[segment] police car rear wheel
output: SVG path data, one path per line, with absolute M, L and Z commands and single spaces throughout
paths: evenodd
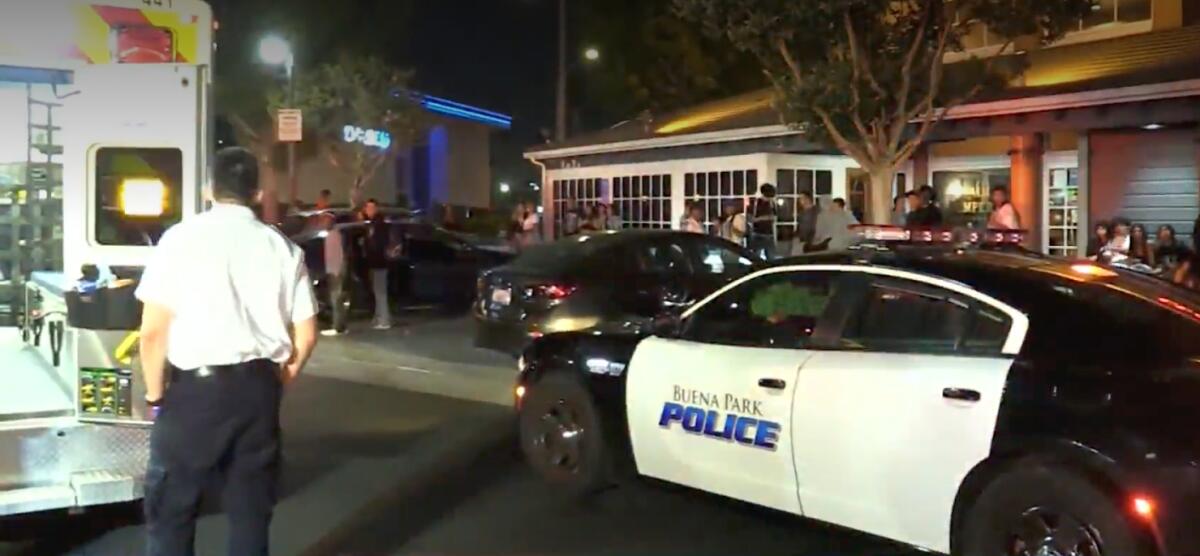
M 522 451 L 533 468 L 547 481 L 560 485 L 575 493 L 586 493 L 598 490 L 611 482 L 606 448 L 598 414 L 593 401 L 584 387 L 570 377 L 549 376 L 531 387 L 529 395 L 522 406 L 519 418 L 519 426 Z
M 969 511 L 965 524 L 963 542 L 957 544 L 956 556 L 1134 556 L 1144 554 L 1132 524 L 1108 495 L 1086 478 L 1068 470 L 1042 466 L 1020 469 L 999 476 L 986 488 Z

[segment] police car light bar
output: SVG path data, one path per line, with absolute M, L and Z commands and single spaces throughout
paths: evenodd
M 877 225 L 859 225 L 850 227 L 861 243 L 946 244 L 991 245 L 1021 245 L 1026 239 L 1028 234 L 1026 230 L 981 230 L 966 228 L 921 228 L 909 229 L 897 226 Z

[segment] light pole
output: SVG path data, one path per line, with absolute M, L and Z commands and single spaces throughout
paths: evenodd
M 568 16 L 566 0 L 559 0 L 559 38 L 558 67 L 556 105 L 556 123 L 555 140 L 560 142 L 566 140 L 568 133 L 568 75 L 572 67 L 568 65 Z M 583 54 L 584 61 L 593 62 L 598 61 L 601 55 L 600 51 L 594 47 L 588 47 Z
M 289 108 L 294 108 L 295 102 L 295 62 L 293 50 L 287 40 L 277 35 L 268 35 L 259 42 L 259 59 L 268 66 L 283 66 L 288 83 L 286 102 Z M 287 164 L 289 195 L 289 205 L 294 208 L 296 204 L 298 192 L 298 186 L 296 174 L 296 142 L 289 142 L 287 148 Z

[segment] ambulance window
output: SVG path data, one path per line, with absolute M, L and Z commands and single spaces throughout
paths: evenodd
M 149 148 L 108 147 L 97 150 L 95 160 L 95 203 L 93 207 L 94 241 L 102 245 L 137 246 L 154 246 L 168 228 L 181 220 L 183 165 L 182 150 L 171 148 Z

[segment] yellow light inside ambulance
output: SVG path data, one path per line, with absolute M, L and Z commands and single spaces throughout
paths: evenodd
M 166 209 L 166 185 L 159 179 L 126 179 L 120 185 L 118 194 L 120 211 L 126 216 L 143 217 L 158 217 L 163 215 Z

